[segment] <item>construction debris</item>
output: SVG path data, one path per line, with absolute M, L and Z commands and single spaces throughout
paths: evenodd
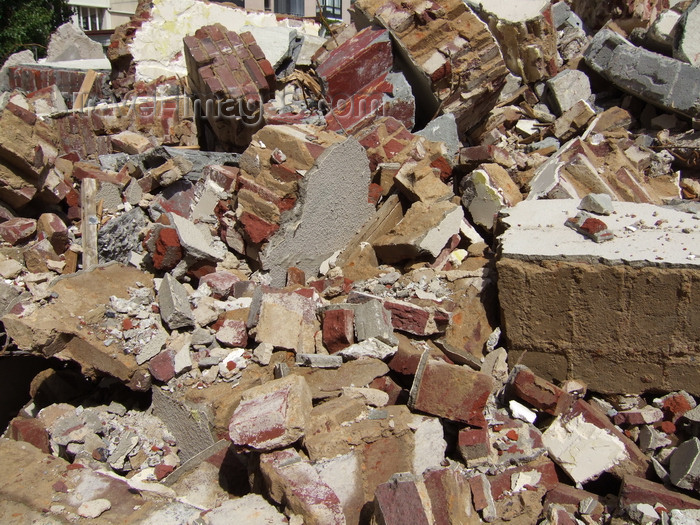
M 293 18 L 197 0 L 143 0 L 131 20 L 115 30 L 105 59 L 99 46 L 70 23 L 58 29 L 39 63 L 25 51 L 9 57 L 0 73 L 0 308 L 7 375 L 19 364 L 28 370 L 5 379 L 0 515 L 38 522 L 319 524 L 687 524 L 700 520 L 700 317 L 700 157 L 697 37 L 700 1 L 559 2 L 524 0 L 510 2 L 357 0 L 351 7 L 351 24 Z

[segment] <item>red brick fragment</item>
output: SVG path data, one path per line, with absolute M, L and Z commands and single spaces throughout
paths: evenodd
M 68 233 L 68 228 L 58 215 L 51 213 L 44 213 L 39 218 L 37 222 L 37 227 L 38 239 L 48 239 L 56 253 L 60 255 L 66 251 L 70 245 Z
M 436 360 L 429 360 L 429 352 L 424 352 L 415 377 L 408 404 L 412 409 L 421 411 L 441 417 L 479 427 L 484 427 L 486 423 L 484 412 L 487 400 L 492 390 L 494 380 L 489 376 L 472 370 L 465 366 L 455 365 Z
M 514 396 L 530 404 L 538 409 L 553 415 L 558 415 L 566 412 L 575 400 L 574 396 L 549 382 L 537 376 L 530 370 L 523 366 L 518 366 L 513 370 L 509 387 Z
M 207 284 L 212 292 L 212 296 L 217 299 L 227 299 L 232 294 L 234 285 L 241 280 L 239 277 L 232 273 L 224 271 L 217 271 L 206 275 L 200 279 L 200 284 Z
M 169 349 L 163 351 L 151 359 L 148 363 L 149 373 L 157 380 L 166 383 L 175 376 L 174 359 L 174 352 Z
M 28 240 L 35 236 L 37 221 L 29 218 L 17 217 L 8 220 L 4 222 L 0 223 L 0 238 L 4 241 L 9 243 L 14 246 L 15 245 Z
M 354 311 L 350 309 L 335 309 L 326 311 L 323 317 L 322 334 L 322 339 L 325 346 L 329 352 L 334 353 L 339 351 L 354 343 Z
M 665 488 L 662 484 L 656 483 L 643 478 L 629 475 L 623 478 L 619 494 L 620 500 L 619 505 L 623 508 L 636 503 L 645 503 L 654 506 L 659 503 L 668 509 L 700 509 L 700 500 Z
M 34 418 L 15 417 L 10 423 L 9 428 L 9 436 L 12 440 L 27 442 L 47 454 L 51 453 L 48 433 L 44 425 L 38 420 Z

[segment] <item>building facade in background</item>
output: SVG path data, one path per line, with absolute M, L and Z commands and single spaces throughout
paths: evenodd
M 350 21 L 348 10 L 351 4 L 351 0 L 245 0 L 245 9 L 253 11 L 263 11 L 302 17 L 315 18 L 319 9 L 323 13 L 324 17 L 330 20 L 336 20 L 346 22 Z
M 135 12 L 137 6 L 138 0 L 68 0 L 68 4 L 73 7 L 75 13 L 73 19 L 74 23 L 80 27 L 86 32 L 95 31 L 112 30 L 118 26 L 128 21 Z

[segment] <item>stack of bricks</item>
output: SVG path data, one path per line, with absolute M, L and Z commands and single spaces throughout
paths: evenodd
M 378 177 L 374 180 L 379 183 L 385 195 L 390 191 L 393 185 L 393 177 L 403 165 L 409 162 L 415 163 L 415 170 L 427 168 L 434 172 L 442 181 L 446 181 L 452 174 L 452 169 L 443 145 L 413 134 L 406 129 L 401 122 L 391 117 L 378 119 L 372 126 L 366 128 L 356 136 L 361 145 L 366 149 L 370 164 L 370 170 Z
M 342 136 L 307 125 L 290 126 L 286 125 L 265 127 L 256 134 L 252 143 L 239 158 L 241 171 L 237 183 L 237 215 L 241 232 L 249 250 L 266 242 L 280 227 L 282 213 L 293 208 L 298 198 L 299 184 L 303 173 L 310 169 L 321 154 L 331 145 L 344 140 Z
M 146 97 L 114 104 L 99 106 L 54 117 L 51 121 L 57 132 L 58 146 L 62 153 L 77 153 L 82 159 L 95 158 L 100 155 L 111 153 L 113 148 L 109 136 L 126 130 L 140 133 L 155 138 L 157 143 L 167 145 L 191 145 L 196 143 L 196 134 L 192 120 L 193 112 L 190 100 L 184 96 L 159 99 Z
M 239 34 L 229 31 L 219 23 L 198 29 L 194 35 L 185 37 L 185 56 L 191 85 L 201 104 L 200 110 L 213 131 L 218 143 L 209 149 L 225 150 L 246 147 L 253 134 L 264 125 L 262 105 L 274 95 L 276 82 L 275 73 L 251 33 L 247 32 Z
M 475 13 L 460 0 L 444 0 L 421 2 L 417 0 L 358 0 L 354 5 L 355 10 L 366 18 L 366 23 L 377 23 L 388 29 L 399 43 L 407 62 L 405 67 L 421 76 L 422 92 L 415 92 L 416 97 L 424 98 L 425 106 L 433 106 L 424 115 L 416 116 L 418 120 L 431 120 L 436 112 L 455 113 L 459 130 L 468 130 L 480 123 L 495 105 L 508 72 L 497 43 L 485 23 L 480 20 Z M 426 103 L 432 97 L 433 104 Z
M 106 54 L 112 66 L 112 76 L 111 81 L 114 94 L 120 99 L 124 98 L 127 93 L 132 91 L 135 80 L 135 66 L 130 49 L 134 36 L 143 23 L 150 19 L 151 0 L 139 0 L 135 13 L 128 22 L 117 27 L 112 35 Z
M 27 93 L 31 93 L 51 86 L 56 85 L 66 99 L 69 106 L 73 103 L 73 95 L 78 93 L 87 73 L 85 70 L 61 69 L 37 65 L 20 65 L 9 68 L 9 84 L 11 89 L 19 89 Z M 104 97 L 107 91 L 106 86 L 109 76 L 107 72 L 99 71 L 88 97 Z

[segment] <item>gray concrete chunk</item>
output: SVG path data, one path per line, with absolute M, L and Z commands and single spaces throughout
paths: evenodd
M 165 274 L 158 292 L 158 302 L 162 319 L 167 326 L 172 330 L 181 328 L 194 326 L 194 316 L 191 308 L 189 304 L 188 295 L 185 287 L 169 274 Z
M 587 100 L 591 95 L 591 89 L 589 80 L 587 75 L 581 71 L 575 70 L 565 70 L 555 76 L 547 81 L 546 85 L 554 106 L 552 109 L 556 110 L 561 115 L 581 100 Z
M 700 66 L 700 39 L 697 34 L 700 30 L 700 0 L 694 0 L 690 6 L 685 11 L 675 27 L 676 32 L 674 41 L 673 52 L 673 56 L 696 67 Z
M 393 332 L 393 327 L 391 321 L 391 314 L 383 305 L 381 301 L 377 300 L 370 300 L 355 307 L 355 329 L 357 340 L 362 341 L 372 338 L 376 339 L 390 345 L 397 345 L 398 341 Z
M 100 44 L 89 37 L 84 33 L 82 29 L 72 22 L 67 22 L 59 27 L 51 36 L 48 46 L 46 61 L 51 62 L 91 59 L 106 59 L 105 55 Z
M 226 254 L 227 250 L 224 244 L 214 238 L 207 232 L 199 228 L 192 222 L 174 213 L 170 215 L 170 220 L 177 232 L 182 246 L 188 254 L 197 259 L 204 259 L 209 260 L 222 261 Z
M 670 479 L 673 484 L 680 488 L 697 491 L 700 487 L 700 439 L 694 437 L 681 444 L 673 453 L 670 459 L 669 468 Z
M 696 117 L 700 112 L 700 69 L 675 59 L 651 52 L 635 46 L 618 34 L 608 29 L 603 29 L 595 35 L 584 55 L 585 62 L 595 71 L 621 89 L 657 106 L 691 117 Z

